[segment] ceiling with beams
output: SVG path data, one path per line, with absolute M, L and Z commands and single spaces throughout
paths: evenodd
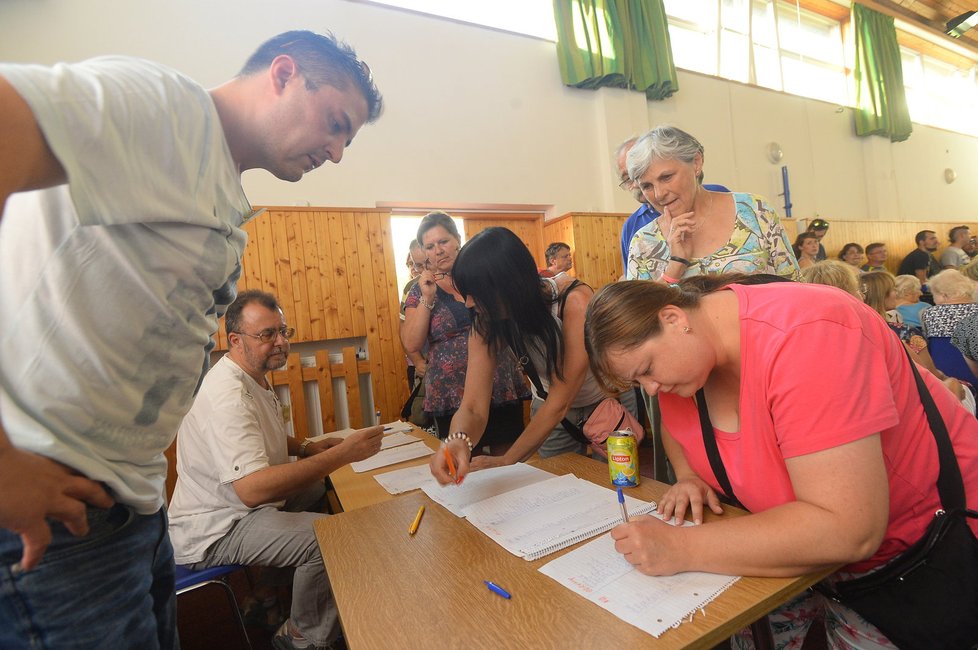
M 915 22 L 944 33 L 946 23 L 952 19 L 968 11 L 978 11 L 978 0 L 875 0 L 875 3 L 888 8 L 906 20 Z M 957 40 L 978 50 L 978 28 L 974 28 Z

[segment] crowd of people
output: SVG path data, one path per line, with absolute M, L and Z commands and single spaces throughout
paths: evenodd
M 288 415 L 267 377 L 284 364 L 295 332 L 273 294 L 235 290 L 251 207 L 240 186 L 240 172 L 259 167 L 291 182 L 327 162 L 338 163 L 360 128 L 379 118 L 384 104 L 368 66 L 333 36 L 291 30 L 261 45 L 232 80 L 209 91 L 164 66 L 137 59 L 107 58 L 53 68 L 0 64 L 0 203 L 4 204 L 0 317 L 0 556 L 3 560 L 0 647 L 177 647 L 173 560 L 196 570 L 220 564 L 261 565 L 263 587 L 292 582 L 291 611 L 273 635 L 276 648 L 330 648 L 341 631 L 312 523 L 324 508 L 324 480 L 333 470 L 378 452 L 383 428 L 375 425 L 339 438 L 297 441 L 287 434 Z M 938 458 L 915 386 L 915 365 L 949 429 L 968 505 L 978 504 L 978 427 L 967 379 L 951 375 L 927 356 L 929 340 L 949 340 L 972 371 L 977 365 L 974 244 L 967 227 L 955 227 L 938 262 L 936 233 L 924 230 L 894 279 L 882 244 L 845 245 L 837 261 L 825 260 L 826 220 L 814 219 L 792 246 L 773 205 L 757 194 L 704 183 L 705 148 L 692 134 L 664 125 L 623 143 L 613 155 L 621 186 L 641 204 L 620 234 L 625 279 L 595 291 L 573 273 L 573 250 L 563 241 L 548 246 L 544 269 L 514 232 L 491 227 L 464 243 L 451 215 L 434 211 L 422 219 L 407 261 L 413 278 L 404 291 L 401 341 L 445 452 L 432 455 L 430 472 L 442 484 L 459 483 L 469 472 L 545 455 L 588 451 L 581 429 L 598 404 L 609 398 L 639 416 L 636 387 L 662 410 L 654 441 L 668 454 L 673 478 L 656 517 L 636 517 L 612 530 L 617 551 L 646 574 L 670 574 L 690 570 L 758 576 L 790 576 L 839 565 L 830 582 L 867 574 L 892 561 L 920 538 L 941 502 L 936 489 Z M 824 621 L 833 645 L 893 647 L 881 632 L 850 608 L 811 592 L 774 613 L 777 643 L 796 646 L 814 620 Z M 722 512 L 720 495 L 741 503 L 752 514 L 694 527 L 671 525 L 688 517 L 701 524 L 705 509 Z M 169 508 L 164 504 L 165 450 L 177 436 L 177 483 Z M 208 371 L 211 337 L 224 316 L 229 352 Z M 24 332 L 43 335 L 43 345 L 23 345 Z M 713 436 L 719 455 L 708 458 L 704 440 Z M 936 304 L 920 306 L 925 287 Z M 718 482 L 717 461 L 730 484 Z

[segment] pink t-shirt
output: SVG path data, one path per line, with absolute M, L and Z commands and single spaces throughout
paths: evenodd
M 828 286 L 789 283 L 749 286 L 731 285 L 740 302 L 741 360 L 740 432 L 715 431 L 720 454 L 734 492 L 747 509 L 758 512 L 796 499 L 784 460 L 838 446 L 880 432 L 890 486 L 890 513 L 884 540 L 872 558 L 845 568 L 861 573 L 894 557 L 920 538 L 940 503 L 936 488 L 938 465 L 936 449 L 902 345 L 879 315 L 848 294 Z M 978 422 L 931 373 L 920 370 L 948 427 L 964 480 L 968 507 L 978 509 Z M 695 401 L 674 395 L 660 394 L 663 423 L 682 448 L 691 468 L 719 492 L 719 488 L 706 455 Z

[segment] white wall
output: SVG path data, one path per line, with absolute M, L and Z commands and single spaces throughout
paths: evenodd
M 387 103 L 386 113 L 376 124 L 365 127 L 339 167 L 328 167 L 295 184 L 282 183 L 263 172 L 246 172 L 244 185 L 253 203 L 371 207 L 380 202 L 552 204 L 554 216 L 570 211 L 631 211 L 635 204 L 617 186 L 610 167 L 610 151 L 621 139 L 661 123 L 671 123 L 693 132 L 706 146 L 706 179 L 765 195 L 780 205 L 780 167 L 766 160 L 768 142 L 780 142 L 790 170 L 794 216 L 836 219 L 973 219 L 978 201 L 978 139 L 918 125 L 907 143 L 891 144 L 883 138 L 855 139 L 848 109 L 681 71 L 679 93 L 665 102 L 646 103 L 642 94 L 615 89 L 581 91 L 561 86 L 553 43 L 347 0 L 4 0 L 0 3 L 0 60 L 48 63 L 110 53 L 132 54 L 164 62 L 213 87 L 232 75 L 260 41 L 286 29 L 331 30 L 352 44 L 370 65 Z M 946 166 L 957 170 L 958 180 L 950 186 L 942 178 Z

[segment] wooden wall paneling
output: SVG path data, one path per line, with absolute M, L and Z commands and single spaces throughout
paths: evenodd
M 309 436 L 308 415 L 303 384 L 303 370 L 300 356 L 297 352 L 288 355 L 286 370 L 289 395 L 291 420 L 293 427 L 293 436 L 300 442 Z
M 381 260 L 385 250 L 374 251 L 368 239 L 358 235 L 357 222 L 367 218 L 367 214 L 341 213 L 343 251 L 342 261 L 346 276 L 349 280 L 349 309 L 347 318 L 352 336 L 365 336 L 368 328 L 365 314 L 375 315 L 376 311 L 366 308 L 366 300 L 373 297 L 374 288 L 363 272 L 371 270 L 378 255 Z
M 317 266 L 318 280 L 322 299 L 323 339 L 338 338 L 337 332 L 341 331 L 339 305 L 337 300 L 336 277 L 332 256 L 331 236 L 330 232 L 333 222 L 325 211 L 313 214 L 314 221 L 317 256 L 318 262 Z
M 609 213 L 569 213 L 546 223 L 544 227 L 546 242 L 562 241 L 570 245 L 574 256 L 574 267 L 570 272 L 596 289 L 618 279 L 623 272 L 620 256 L 620 239 L 621 227 L 628 215 Z
M 323 271 L 333 274 L 333 293 L 332 298 L 337 307 L 338 315 L 335 324 L 337 329 L 327 332 L 329 338 L 347 338 L 355 335 L 350 318 L 352 308 L 351 301 L 351 278 L 344 259 L 345 251 L 345 245 L 343 231 L 343 213 L 329 212 L 325 215 L 329 225 L 328 253 L 329 267 Z
M 323 340 L 327 338 L 326 333 L 324 313 L 323 288 L 321 278 L 319 250 L 316 235 L 316 222 L 318 214 L 310 211 L 303 211 L 298 214 L 301 243 L 304 253 L 304 275 L 309 325 L 309 340 Z
M 294 309 L 293 315 L 297 341 L 308 341 L 315 340 L 312 330 L 306 267 L 306 256 L 302 233 L 301 218 L 302 212 L 293 212 L 286 215 L 285 223 L 290 267 Z
M 279 289 L 275 260 L 274 243 L 274 236 L 272 226 L 273 217 L 269 211 L 254 219 L 255 237 L 253 244 L 257 247 L 257 255 L 260 269 L 257 283 L 250 288 L 258 289 L 278 295 Z
M 346 388 L 347 403 L 350 427 L 356 429 L 362 428 L 364 424 L 362 412 L 362 404 L 359 381 L 359 375 L 356 351 L 353 347 L 345 347 L 343 351 L 343 372 Z
M 287 321 L 295 325 L 297 320 L 292 273 L 292 264 L 287 223 L 292 217 L 292 212 L 277 212 L 271 216 L 274 258 L 274 274 L 277 280 L 277 290 L 275 294 L 285 314 Z
M 247 232 L 248 238 L 242 257 L 242 270 L 241 279 L 239 282 L 239 291 L 242 285 L 247 289 L 262 289 L 262 277 L 261 262 L 259 254 L 259 247 L 257 244 L 257 228 L 255 219 L 246 224 L 243 229 Z
M 331 364 L 329 358 L 329 352 L 325 350 L 318 350 L 315 355 L 316 361 L 316 378 L 319 388 L 320 411 L 322 415 L 323 427 L 323 432 L 331 432 L 337 429 L 335 413 L 334 398 L 332 383 Z
M 368 241 L 369 256 L 361 256 L 362 280 L 366 312 L 377 315 L 372 323 L 368 318 L 367 335 L 373 392 L 376 408 L 381 411 L 383 421 L 391 421 L 398 418 L 401 405 L 407 394 L 406 364 L 399 336 L 400 321 L 399 314 L 399 294 L 396 283 L 389 214 L 360 214 L 355 222 L 358 233 L 358 241 Z
M 379 235 L 373 232 L 379 230 L 378 215 L 364 213 L 351 216 L 348 225 L 352 232 L 352 237 L 362 246 L 363 254 L 358 256 L 357 266 L 350 269 L 356 273 L 358 281 L 357 289 L 362 309 L 372 316 L 364 321 L 361 314 L 361 323 L 366 340 L 375 408 L 385 412 L 390 412 L 385 407 L 384 383 L 383 378 L 385 345 L 378 332 L 383 327 L 381 315 L 385 301 L 381 297 L 389 293 L 388 288 L 378 284 L 386 280 L 377 270 L 378 265 L 382 265 L 387 246 Z M 393 354 L 388 340 L 387 363 L 392 363 Z
M 574 220 L 574 228 L 579 247 L 575 252 L 575 258 L 581 258 L 583 263 L 582 270 L 586 271 L 586 277 L 590 285 L 596 289 L 617 280 L 621 273 L 616 271 L 620 266 L 620 242 L 621 222 L 618 218 L 605 215 L 591 215 Z
M 574 251 L 575 266 L 579 269 L 578 275 L 596 290 L 609 283 L 616 281 L 624 273 L 620 253 L 620 239 L 621 227 L 627 217 L 601 214 L 576 217 L 572 220 L 577 245 Z
M 466 215 L 464 219 L 466 240 L 485 229 L 495 226 L 505 227 L 512 231 L 526 244 L 540 269 L 545 265 L 543 252 L 545 248 L 543 232 L 543 219 L 542 214 L 498 214 L 490 217 L 486 216 L 472 217 Z

